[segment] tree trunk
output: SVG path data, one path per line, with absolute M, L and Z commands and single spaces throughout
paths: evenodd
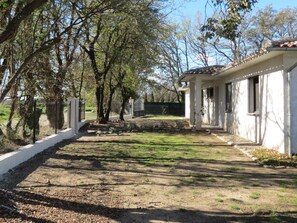
M 128 98 L 123 98 L 121 105 L 119 117 L 120 120 L 124 121 L 124 118 L 125 106 L 128 101 Z
M 105 115 L 105 118 L 108 122 L 110 114 L 111 110 L 112 99 L 115 92 L 115 88 L 111 88 L 110 90 L 109 99 L 108 97 L 107 107 Z
M 104 116 L 104 111 L 103 107 L 104 101 L 103 103 L 104 97 L 104 84 L 98 84 L 96 88 L 96 93 L 97 109 L 97 119 L 98 123 L 105 124 L 107 121 Z
M 8 129 L 11 129 L 12 127 L 12 119 L 15 112 L 16 105 L 17 99 L 17 98 L 15 97 L 12 102 L 11 107 L 11 108 L 8 121 L 6 125 L 7 130 Z
M 5 138 L 5 136 L 1 128 L 0 129 L 0 144 L 1 146 L 4 142 Z

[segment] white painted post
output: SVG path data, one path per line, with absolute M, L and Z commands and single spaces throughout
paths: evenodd
M 190 82 L 190 125 L 193 125 L 194 123 L 195 106 L 195 84 L 194 82 Z
M 76 134 L 78 133 L 78 129 L 79 115 L 79 99 L 75 98 L 71 98 L 70 101 L 71 105 L 70 107 L 71 111 L 70 114 L 71 114 L 70 118 L 70 122 L 73 133 Z
M 198 77 L 196 77 L 195 84 L 195 116 L 195 126 L 196 130 L 200 130 L 202 125 L 201 110 L 201 79 Z
M 129 99 L 129 103 L 131 106 L 131 113 L 130 111 L 131 115 L 132 119 L 134 116 L 134 99 L 130 97 Z

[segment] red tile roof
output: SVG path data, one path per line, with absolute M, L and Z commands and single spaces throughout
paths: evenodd
M 295 39 L 287 39 L 276 41 L 272 41 L 271 46 L 270 44 L 270 48 L 292 48 L 297 47 L 297 38 L 293 38 Z
M 226 66 L 218 65 L 212 65 L 214 66 L 200 67 L 191 69 L 184 72 L 184 74 L 207 74 L 212 75 L 218 72 Z

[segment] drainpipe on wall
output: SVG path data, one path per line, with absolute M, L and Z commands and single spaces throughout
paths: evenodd
M 194 82 L 190 82 L 190 125 L 193 126 L 194 124 L 195 116 L 194 118 L 195 114 L 195 84 Z
M 284 132 L 285 136 L 284 141 L 284 152 L 289 155 L 291 155 L 291 141 L 290 137 L 291 133 L 290 122 L 291 118 L 290 103 L 290 72 L 289 72 L 286 70 L 283 71 L 284 87 L 284 116 L 285 114 L 284 121 Z
M 291 112 L 290 89 L 290 83 L 291 85 L 290 79 L 291 73 L 297 66 L 297 62 L 287 69 L 284 70 L 285 92 L 285 108 L 286 116 L 285 129 L 286 133 L 285 144 L 285 153 L 286 153 L 290 156 L 292 155 L 291 140 Z
M 196 114 L 195 115 L 195 128 L 196 130 L 200 130 L 202 126 L 201 108 L 201 79 L 198 77 L 196 77 L 195 84 L 195 110 Z

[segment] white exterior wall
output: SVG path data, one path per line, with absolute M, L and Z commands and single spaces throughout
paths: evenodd
M 284 85 L 282 60 L 282 56 L 278 56 L 255 66 L 241 70 L 224 78 L 224 81 L 220 81 L 220 103 L 220 116 L 219 123 L 226 130 L 230 132 L 241 136 L 250 140 L 261 144 L 266 147 L 276 149 L 281 152 L 285 152 L 284 143 Z M 260 96 L 259 115 L 251 114 L 248 113 L 248 88 L 249 82 L 248 78 L 259 75 L 259 92 Z M 232 82 L 232 113 L 225 113 L 225 84 L 231 82 Z
M 212 79 L 208 79 L 202 82 L 204 91 L 203 104 L 204 107 L 202 120 L 203 124 L 217 125 L 223 128 L 227 131 L 258 143 L 268 148 L 275 149 L 282 153 L 297 154 L 297 53 L 292 51 L 287 51 L 280 54 L 270 54 L 276 56 L 271 58 L 267 55 L 257 60 L 262 62 L 251 61 L 240 65 L 241 70 L 237 67 L 228 69 Z M 249 78 L 259 76 L 259 112 L 251 114 L 249 112 Z M 226 83 L 232 83 L 232 112 L 228 113 L 225 112 Z M 197 98 L 200 94 L 195 91 L 195 97 L 190 102 L 190 114 L 194 111 L 194 105 L 200 102 Z M 209 87 L 214 87 L 214 98 L 210 99 L 206 98 L 206 89 Z M 200 87 L 195 86 L 190 89 L 200 90 Z M 194 81 L 190 83 L 194 86 Z
M 185 93 L 185 118 L 191 119 L 190 118 L 190 90 L 186 90 Z
M 263 76 L 260 81 L 262 81 L 263 85 L 262 107 L 260 123 L 260 143 L 266 147 L 276 149 L 280 152 L 285 153 L 285 129 L 284 122 L 285 124 L 284 95 L 284 87 L 283 71 L 278 71 Z

